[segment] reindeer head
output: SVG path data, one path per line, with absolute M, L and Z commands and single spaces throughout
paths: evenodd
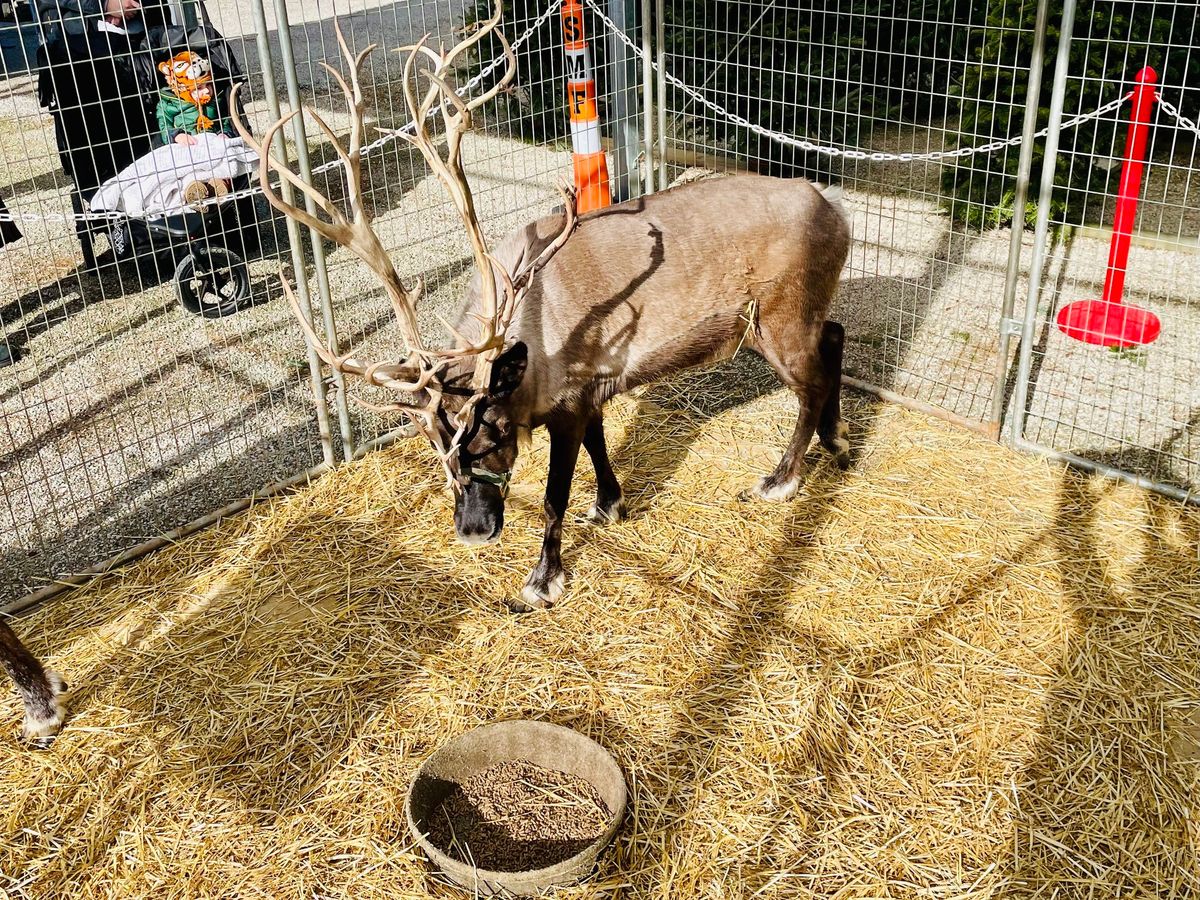
M 577 224 L 574 194 L 560 187 L 565 209 L 561 231 L 542 253 L 510 273 L 492 256 L 480 226 L 461 158 L 462 140 L 471 127 L 472 113 L 503 91 L 515 75 L 515 58 L 499 26 L 502 12 L 498 2 L 494 15 L 454 48 L 434 50 L 423 41 L 399 50 L 408 54 L 403 71 L 403 92 L 413 122 L 390 133 L 414 145 L 443 186 L 464 224 L 478 272 L 480 308 L 472 314 L 479 328 L 470 338 L 439 317 L 453 340 L 450 349 L 427 348 L 418 329 L 416 309 L 423 293 L 423 281 L 405 285 L 373 228 L 363 201 L 361 162 L 364 103 L 360 79 L 362 65 L 376 45 L 352 55 L 336 22 L 337 41 L 349 69 L 349 82 L 335 69 L 321 62 L 342 90 L 352 116 L 348 143 L 345 147 L 320 115 L 310 109 L 296 110 L 268 127 L 260 143 L 253 138 L 237 113 L 236 86 L 230 104 L 236 128 L 260 158 L 259 177 L 265 197 L 278 210 L 355 253 L 380 281 L 391 304 L 407 349 L 399 362 L 363 362 L 321 341 L 286 279 L 282 281 L 286 298 L 309 343 L 326 363 L 338 371 L 395 392 L 397 399 L 384 405 L 353 398 L 368 409 L 402 413 L 411 423 L 410 434 L 423 434 L 440 458 L 448 486 L 455 494 L 455 523 L 460 539 L 468 543 L 487 542 L 499 536 L 509 475 L 517 455 L 517 427 L 509 402 L 525 374 L 528 355 L 524 343 L 507 343 L 507 329 L 537 273 L 568 239 Z M 271 154 L 272 141 L 279 130 L 301 111 L 307 111 L 335 148 L 346 176 L 348 214 Z M 462 55 L 488 35 L 496 36 L 506 57 L 506 72 L 489 90 L 469 99 L 461 96 L 448 83 Z M 271 172 L 313 201 L 323 217 L 282 199 L 271 184 Z M 426 124 L 436 109 L 445 125 L 444 148 L 439 149 Z M 417 87 L 421 77 L 429 83 L 422 94 Z

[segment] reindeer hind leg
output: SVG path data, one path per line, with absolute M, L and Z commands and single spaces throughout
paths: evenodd
M 628 516 L 621 486 L 612 469 L 604 436 L 602 412 L 598 411 L 588 422 L 583 438 L 583 445 L 591 459 L 596 473 L 597 489 L 596 500 L 587 513 L 588 520 L 595 524 L 602 525 L 624 520 Z
M 775 469 L 768 475 L 760 479 L 753 492 L 760 499 L 771 501 L 785 501 L 795 496 L 803 480 L 805 472 L 804 456 L 815 432 L 824 394 L 814 386 L 794 388 L 800 405 L 800 410 L 790 443 Z
M 839 438 L 840 404 L 834 396 L 840 381 L 840 325 L 833 328 L 817 325 L 798 332 L 791 327 L 772 336 L 767 332 L 757 350 L 772 367 L 781 381 L 791 389 L 797 398 L 800 408 L 790 443 L 774 471 L 760 480 L 752 493 L 762 500 L 783 501 L 793 498 L 801 486 L 806 469 L 804 458 L 814 434 L 820 427 L 822 440 Z
M 827 321 L 824 326 L 819 346 L 819 351 L 828 384 L 828 394 L 822 407 L 816 430 L 823 447 L 833 455 L 838 466 L 844 470 L 850 465 L 850 452 L 849 431 L 841 416 L 840 400 L 843 363 L 844 329 L 840 323 Z

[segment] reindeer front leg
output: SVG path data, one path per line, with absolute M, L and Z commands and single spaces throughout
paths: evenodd
M 9 627 L 0 620 L 0 662 L 14 682 L 23 701 L 25 710 L 23 738 L 45 747 L 59 731 L 65 718 L 65 707 L 61 698 L 66 690 L 65 680 L 57 673 L 45 670 L 36 658 L 27 650 Z
M 546 524 L 541 556 L 537 565 L 528 578 L 519 599 L 511 602 L 510 606 L 516 613 L 550 608 L 564 592 L 565 576 L 561 560 L 561 546 L 562 526 L 583 435 L 583 421 L 547 425 L 550 435 L 550 458 L 544 506 L 546 517 Z

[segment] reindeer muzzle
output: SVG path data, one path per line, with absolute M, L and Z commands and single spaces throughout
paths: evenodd
M 507 499 L 511 477 L 511 471 L 500 473 L 494 473 L 484 469 L 473 467 L 467 471 L 466 476 L 469 481 L 491 484 L 499 488 L 503 499 Z

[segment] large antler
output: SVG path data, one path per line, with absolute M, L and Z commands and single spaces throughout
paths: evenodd
M 403 86 L 412 121 L 409 127 L 391 132 L 416 147 L 445 188 L 462 221 L 480 276 L 480 309 L 476 314 L 482 333 L 473 341 L 443 322 L 456 339 L 461 353 L 478 355 L 473 382 L 478 391 L 487 387 L 491 364 L 504 344 L 505 332 L 536 271 L 556 252 L 576 225 L 574 196 L 560 187 L 566 212 L 562 231 L 546 252 L 517 273 L 510 273 L 491 255 L 475 210 L 474 200 L 462 161 L 462 137 L 471 129 L 473 112 L 483 106 L 509 85 L 515 75 L 516 61 L 506 36 L 497 29 L 503 15 L 499 2 L 492 17 L 481 23 L 473 34 L 447 51 L 444 47 L 435 52 L 424 40 L 396 51 L 409 53 L 403 72 Z M 462 56 L 488 35 L 496 36 L 506 60 L 505 74 L 488 90 L 470 99 L 461 98 L 448 81 Z M 433 141 L 427 124 L 435 106 L 439 109 L 445 127 L 446 141 L 444 157 Z M 432 65 L 423 73 L 430 83 L 418 102 L 417 61 L 423 57 Z
M 503 9 L 498 1 L 493 15 L 451 50 L 429 48 L 426 38 L 399 51 L 409 53 L 403 69 L 403 91 L 412 121 L 404 128 L 388 132 L 415 146 L 446 190 L 464 225 L 481 278 L 481 309 L 474 314 L 482 329 L 476 339 L 469 338 L 441 318 L 456 343 L 449 350 L 425 348 L 418 329 L 416 307 L 425 287 L 419 278 L 411 288 L 404 284 L 374 230 L 363 200 L 361 161 L 364 105 L 360 76 L 363 64 L 376 45 L 352 54 L 335 20 L 338 44 L 349 71 L 349 82 L 329 64 L 321 63 L 344 93 L 351 117 L 348 147 L 344 147 L 322 116 L 306 107 L 288 114 L 268 128 L 260 143 L 253 138 L 237 113 L 236 92 L 231 98 L 234 124 L 244 140 L 260 155 L 259 179 L 266 198 L 276 209 L 356 254 L 380 280 L 386 290 L 409 353 L 405 363 L 365 363 L 326 345 L 316 334 L 285 278 L 284 291 L 307 339 L 323 360 L 334 369 L 404 395 L 427 391 L 430 401 L 421 405 L 404 401 L 369 408 L 404 411 L 418 428 L 433 440 L 433 421 L 441 398 L 440 379 L 450 359 L 476 357 L 472 383 L 477 394 L 458 411 L 457 434 L 447 447 L 434 440 L 446 464 L 469 423 L 469 413 L 489 384 L 491 364 L 504 346 L 508 326 L 537 273 L 563 245 L 577 224 L 574 193 L 561 187 L 565 213 L 561 232 L 539 255 L 516 272 L 509 272 L 491 254 L 479 223 L 462 159 L 462 140 L 471 127 L 473 113 L 507 87 L 515 75 L 515 57 L 499 26 Z M 332 143 L 346 176 L 349 216 L 270 153 L 273 140 L 282 127 L 303 111 L 309 114 Z M 465 99 L 450 85 L 454 70 L 467 52 L 490 35 L 497 37 L 506 61 L 505 74 L 486 91 Z M 281 198 L 269 181 L 272 171 L 314 203 L 327 220 Z M 427 125 L 436 108 L 445 127 L 445 153 L 438 149 Z M 429 81 L 423 94 L 417 89 L 420 75 Z M 420 59 L 428 64 L 418 69 Z
M 271 125 L 260 142 L 254 138 L 241 120 L 236 94 L 242 84 L 236 85 L 230 101 L 233 122 L 241 137 L 259 156 L 259 178 L 264 194 L 272 206 L 327 238 L 349 249 L 362 260 L 381 281 L 390 300 L 409 352 L 425 356 L 429 352 L 423 345 L 418 328 L 415 307 L 424 288 L 420 281 L 411 290 L 403 282 L 373 229 L 363 198 L 361 159 L 364 103 L 360 77 L 362 64 L 377 45 L 370 45 L 356 56 L 349 50 L 339 25 L 335 22 L 337 41 L 350 70 L 349 85 L 338 71 L 324 62 L 319 63 L 335 80 L 344 94 L 350 112 L 351 126 L 348 148 L 344 147 L 324 119 L 316 111 L 306 108 L 289 113 Z M 345 170 L 350 217 L 313 186 L 299 177 L 284 163 L 273 157 L 271 149 L 276 134 L 302 111 L 306 111 L 330 140 Z M 270 172 L 275 172 L 328 216 L 328 221 L 309 213 L 307 209 L 282 199 L 270 182 Z M 334 366 L 335 354 L 330 353 L 325 360 Z M 297 307 L 289 290 L 289 300 Z M 347 370 L 358 376 L 362 372 Z

